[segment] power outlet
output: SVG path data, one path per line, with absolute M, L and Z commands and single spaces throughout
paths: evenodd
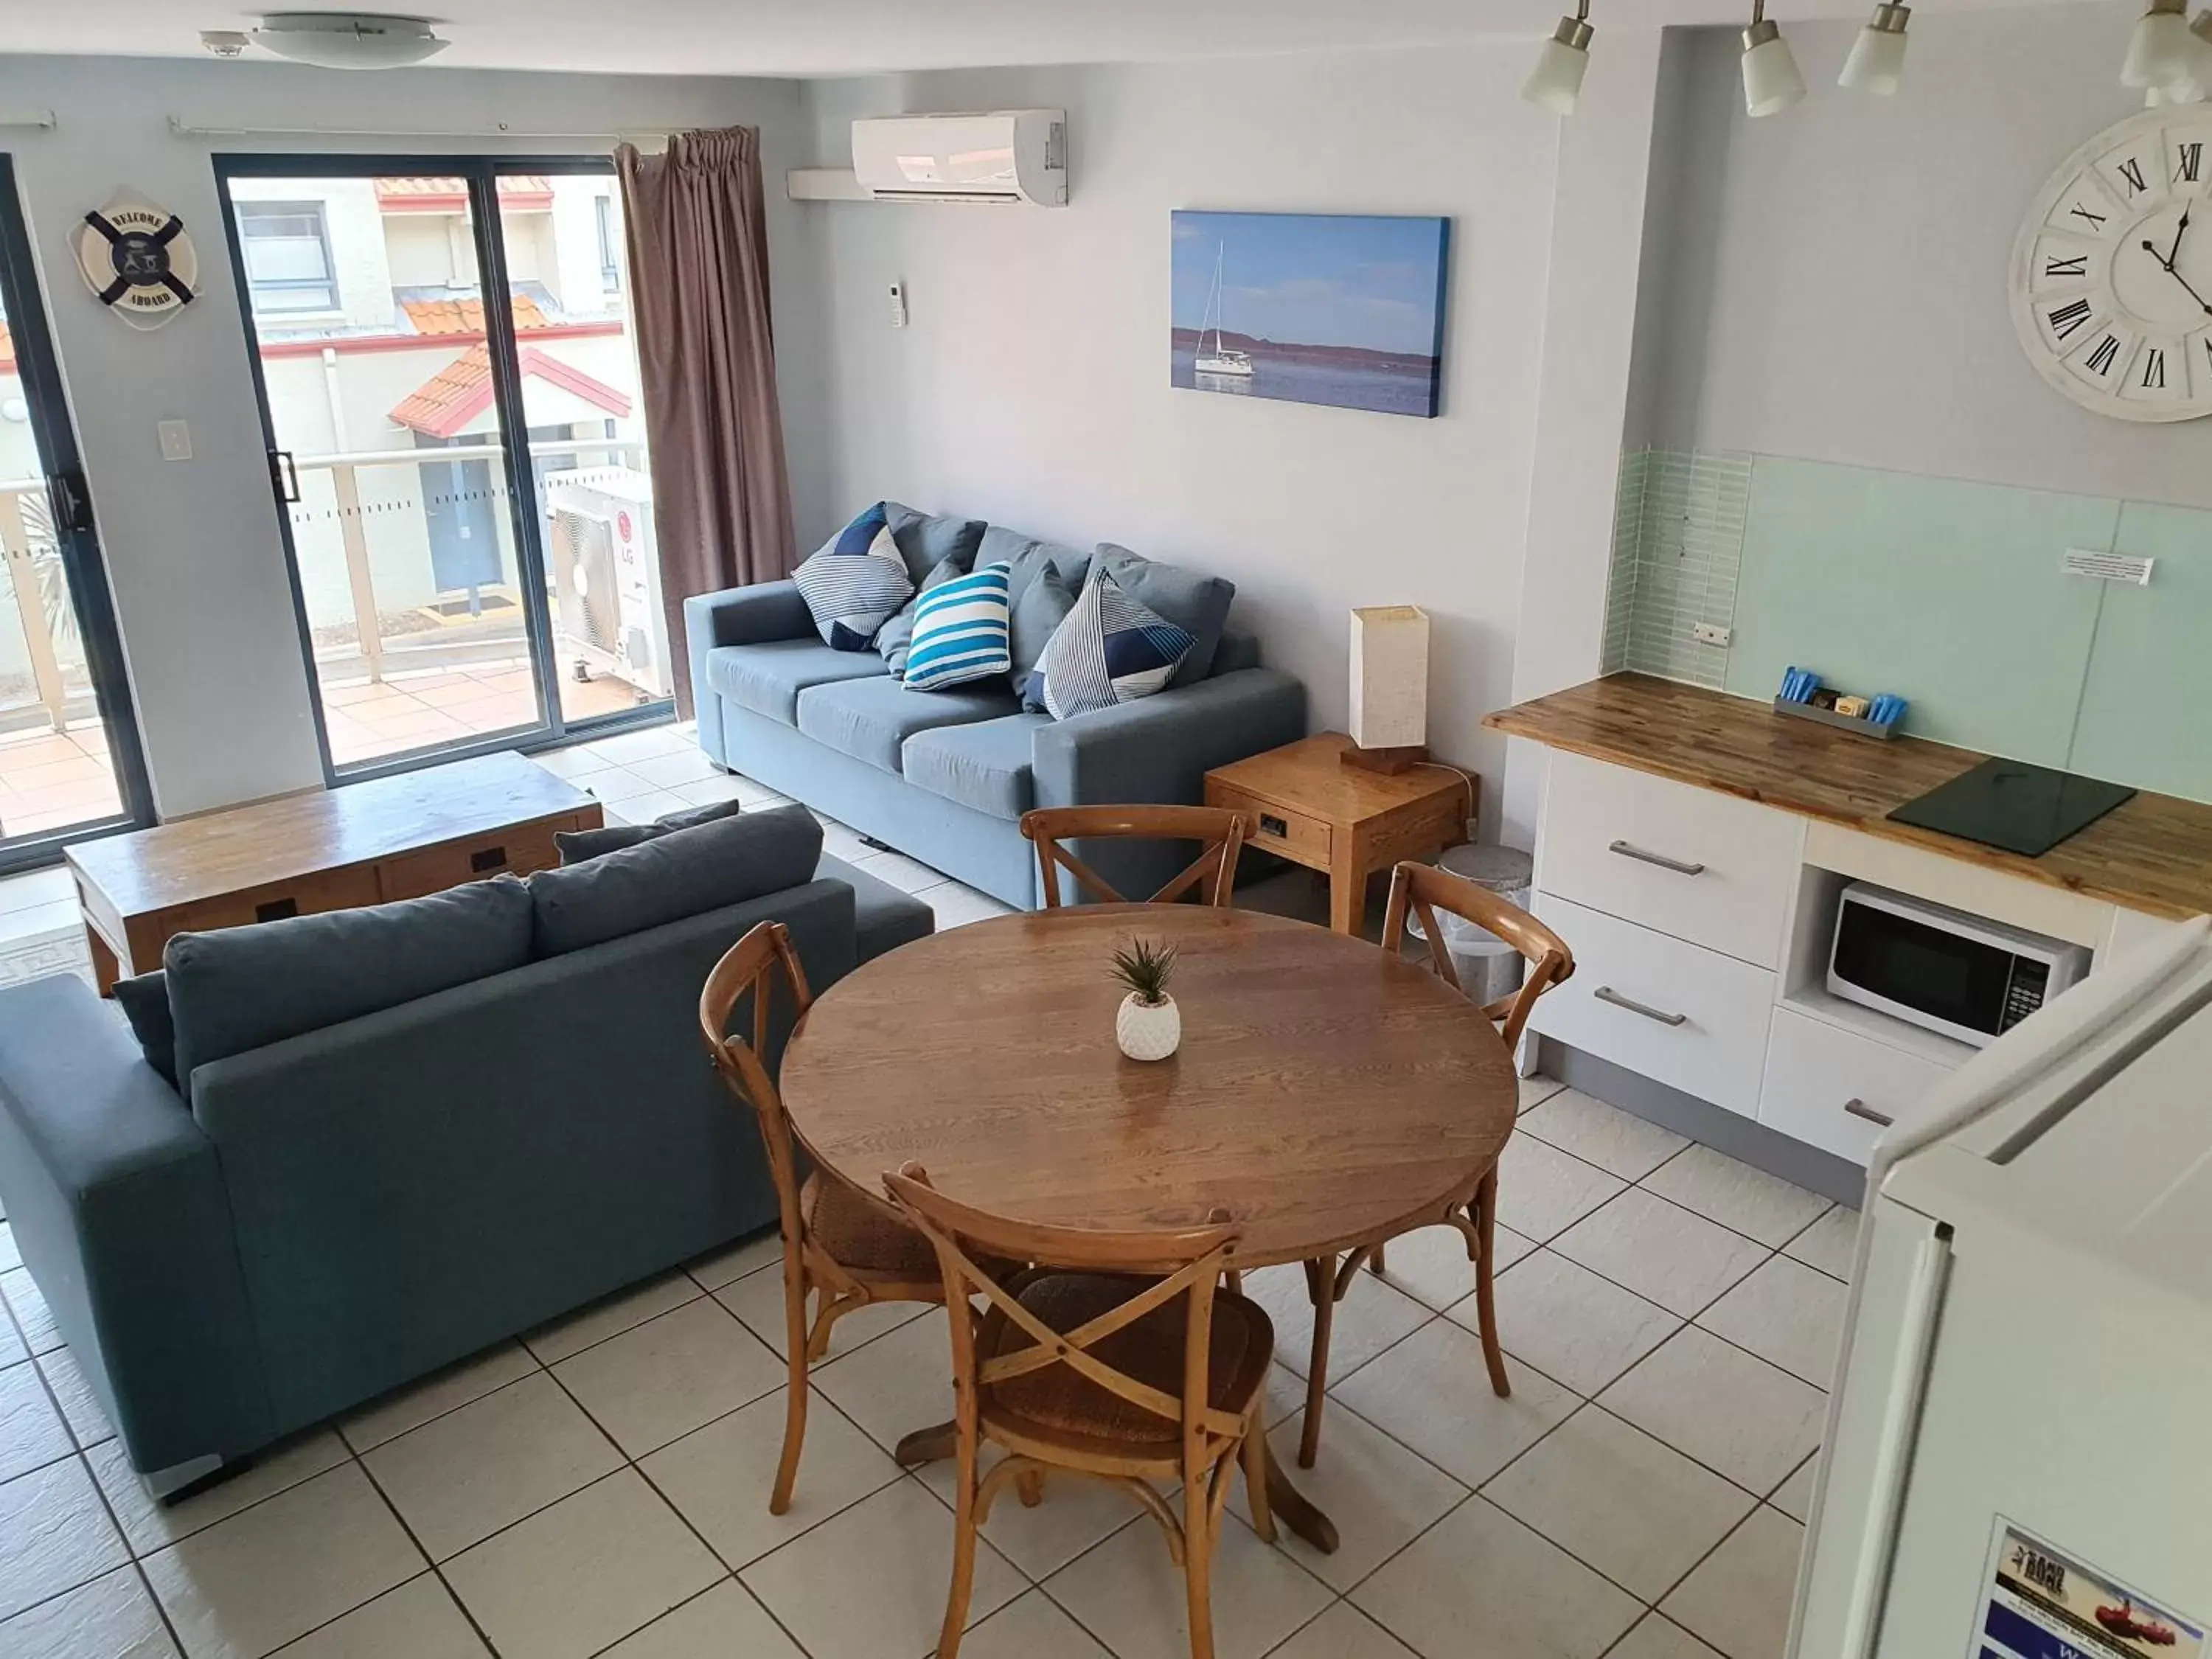
M 1692 631 L 1693 639 L 1702 644 L 1723 647 L 1729 646 L 1732 637 L 1732 629 L 1725 625 L 1700 622 L 1693 624 Z

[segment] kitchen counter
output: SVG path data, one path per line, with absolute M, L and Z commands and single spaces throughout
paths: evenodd
M 2154 915 L 2180 920 L 2212 910 L 2212 805 L 2143 792 L 2041 857 L 2031 858 L 1889 820 L 1889 811 L 1982 763 L 1984 754 L 1904 736 L 1883 741 L 1778 714 L 1759 702 L 1640 674 L 1620 674 L 1493 713 L 1484 725 L 1510 736 L 1819 819 Z

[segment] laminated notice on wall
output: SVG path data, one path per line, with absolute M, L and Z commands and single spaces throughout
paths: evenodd
M 1972 1659 L 2206 1659 L 2202 1627 L 1999 1516 L 1996 1524 L 1984 1611 L 1972 1651 Z

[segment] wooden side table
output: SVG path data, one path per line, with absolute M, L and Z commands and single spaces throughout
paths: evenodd
M 1205 803 L 1237 811 L 1245 817 L 1249 845 L 1330 876 L 1331 927 L 1349 935 L 1361 931 L 1368 877 L 1403 860 L 1431 854 L 1468 838 L 1478 806 L 1473 777 L 1440 765 L 1423 765 L 1392 776 L 1346 766 L 1339 758 L 1352 741 L 1341 733 L 1322 733 L 1206 773 Z

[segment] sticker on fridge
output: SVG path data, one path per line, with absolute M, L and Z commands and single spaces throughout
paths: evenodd
M 2000 1517 L 1996 1522 L 1989 1582 L 1972 1659 L 2206 1659 L 2204 1634 L 2200 1625 L 2136 1592 L 2095 1568 Z

